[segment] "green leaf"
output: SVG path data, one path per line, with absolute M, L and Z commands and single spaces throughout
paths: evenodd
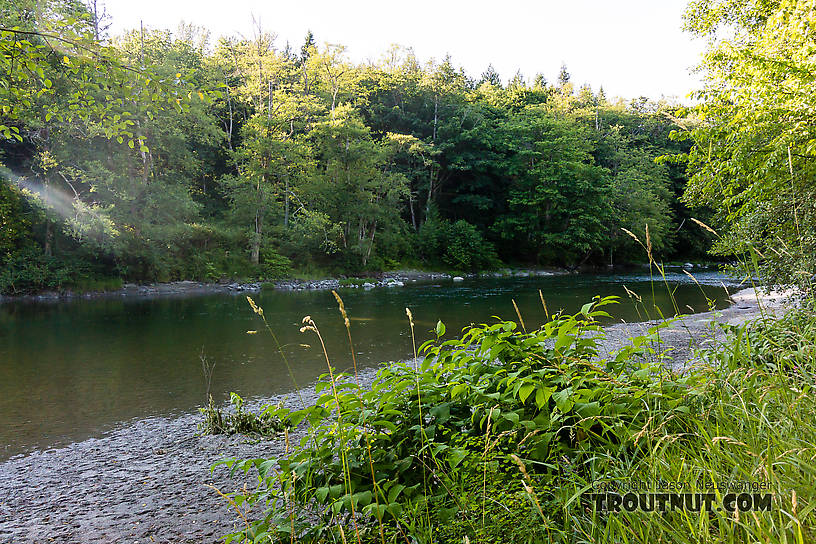
M 549 400 L 552 395 L 552 389 L 549 388 L 539 387 L 536 392 L 536 397 L 535 399 L 536 405 L 539 409 L 543 409 L 547 404 Z
M 336 499 L 340 497 L 343 491 L 343 485 L 341 484 L 335 484 L 337 485 L 330 486 L 329 489 L 329 493 L 332 498 Z
M 451 448 L 448 452 L 447 462 L 452 469 L 457 467 L 466 457 L 468 452 L 466 450 L 454 448 Z
M 353 496 L 355 505 L 363 507 L 371 503 L 372 497 L 372 492 L 369 490 L 356 493 Z
M 526 383 L 520 387 L 518 393 L 520 401 L 521 399 L 522 404 L 526 402 L 526 400 L 536 388 L 536 385 L 532 383 Z
M 596 400 L 595 402 L 585 403 L 581 403 L 576 405 L 576 411 L 580 416 L 585 418 L 590 417 L 594 417 L 600 414 L 601 409 L 599 404 Z
M 387 499 L 387 503 L 393 503 L 396 501 L 400 494 L 405 488 L 405 486 L 401 484 L 395 484 L 389 489 Z
M 388 511 L 394 518 L 398 519 L 402 513 L 403 508 L 401 503 L 392 503 L 387 506 Z
M 562 413 L 567 413 L 571 410 L 574 405 L 574 402 L 571 397 L 572 393 L 572 388 L 568 388 L 557 392 L 552 395 L 557 407 Z
M 320 487 L 316 489 L 315 494 L 315 495 L 319 502 L 325 502 L 325 501 L 329 494 L 330 490 L 330 488 L 326 486 L 327 487 Z
M 462 383 L 452 386 L 450 392 L 451 398 L 455 398 L 459 396 L 467 390 L 468 386 L 469 385 Z
M 502 415 L 504 419 L 508 420 L 509 421 L 515 425 L 519 423 L 519 415 L 515 412 L 504 412 Z
M 562 327 L 559 329 L 556 341 L 554 345 L 555 350 L 559 351 L 566 347 L 572 343 L 574 339 L 574 337 L 566 333 L 566 327 Z

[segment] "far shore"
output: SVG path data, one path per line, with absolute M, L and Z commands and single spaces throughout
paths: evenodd
M 187 280 L 172 282 L 144 284 L 125 283 L 121 288 L 112 290 L 80 292 L 68 290 L 64 291 L 49 291 L 36 294 L 0 296 L 0 303 L 17 301 L 50 302 L 79 299 L 116 298 L 147 298 L 207 295 L 225 293 L 259 292 L 264 289 L 271 289 L 295 291 L 304 290 L 326 290 L 344 288 L 360 288 L 367 289 L 383 287 L 400 287 L 409 282 L 441 280 L 459 281 L 477 277 L 485 278 L 550 276 L 570 273 L 567 269 L 551 268 L 542 269 L 536 268 L 514 269 L 506 268 L 501 270 L 477 273 L 465 273 L 411 270 L 402 270 L 374 273 L 369 276 L 358 277 L 350 276 L 346 277 L 314 279 L 302 279 L 294 278 L 253 282 L 225 280 L 214 282 L 203 282 Z
M 74 300 L 111 298 L 140 298 L 147 299 L 169 297 L 182 297 L 221 294 L 256 293 L 266 289 L 290 291 L 354 288 L 369 289 L 387 287 L 401 287 L 410 282 L 421 282 L 438 280 L 459 281 L 475 278 L 535 277 L 572 274 L 579 271 L 563 268 L 513 268 L 508 267 L 497 270 L 469 273 L 450 271 L 433 271 L 409 269 L 374 273 L 367 275 L 307 279 L 291 278 L 263 281 L 220 280 L 215 282 L 205 282 L 188 280 L 145 284 L 125 283 L 121 288 L 95 291 L 80 291 L 67 289 L 63 291 L 46 291 L 34 294 L 16 295 L 0 295 L 0 304 L 12 302 L 57 302 Z M 647 265 L 628 264 L 609 268 L 581 271 L 599 273 L 637 270 Z M 672 270 L 683 269 L 689 270 L 710 268 L 710 264 L 698 264 L 686 263 L 682 265 L 666 265 L 666 269 Z

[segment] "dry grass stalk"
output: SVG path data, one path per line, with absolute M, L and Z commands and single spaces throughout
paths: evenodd
M 698 219 L 692 217 L 690 220 L 695 223 L 702 228 L 718 237 L 719 237 L 719 234 L 712 228 Z
M 541 289 L 539 289 L 539 293 L 540 299 L 546 315 L 548 321 L 550 320 L 550 316 L 548 310 L 548 308 L 542 293 Z
M 356 360 L 356 356 L 350 331 L 350 321 L 345 308 L 343 300 L 335 290 L 331 291 L 338 303 L 339 310 L 344 320 L 344 324 L 347 331 L 347 335 L 354 368 L 355 380 L 359 387 L 359 380 Z
M 512 301 L 513 306 L 517 315 L 523 331 L 526 333 L 526 327 L 517 305 L 514 299 L 511 299 Z
M 624 284 L 624 289 L 628 296 L 635 299 L 639 302 L 642 302 L 642 298 L 636 293 L 631 290 L 626 286 Z
M 525 463 L 515 454 L 510 454 L 511 459 L 517 464 L 522 475 L 522 484 L 525 490 L 533 501 L 542 520 L 546 520 L 543 510 L 531 484 L 531 482 L 528 472 L 527 474 Z

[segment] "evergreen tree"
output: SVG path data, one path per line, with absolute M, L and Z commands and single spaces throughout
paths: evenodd
M 567 85 L 570 81 L 571 77 L 567 69 L 567 65 L 562 63 L 559 73 L 558 78 L 558 86 L 563 87 Z
M 486 70 L 482 74 L 479 83 L 487 83 L 495 87 L 502 88 L 501 79 L 499 75 L 492 64 L 489 64 Z
M 316 47 L 314 36 L 311 30 L 308 30 L 304 40 L 302 47 L 301 45 L 300 62 L 301 64 L 305 64 L 310 56 L 312 52 Z

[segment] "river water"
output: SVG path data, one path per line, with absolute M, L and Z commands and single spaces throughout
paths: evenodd
M 303 316 L 311 315 L 323 335 L 334 366 L 344 370 L 352 366 L 348 342 L 335 299 L 329 291 L 270 291 L 253 294 L 291 364 L 295 384 L 286 369 L 273 338 L 250 308 L 245 295 L 225 294 L 156 299 L 108 298 L 54 302 L 13 302 L 0 305 L 0 459 L 29 451 L 50 448 L 104 433 L 120 424 L 143 417 L 189 413 L 206 402 L 206 384 L 201 362 L 202 354 L 213 368 L 211 391 L 217 402 L 225 401 L 232 390 L 247 398 L 276 396 L 310 384 L 327 368 L 315 334 L 299 332 Z M 708 310 L 707 298 L 715 300 L 718 307 L 725 307 L 727 279 L 715 272 L 697 272 L 700 287 L 683 274 L 668 274 L 669 286 L 651 282 L 648 274 L 608 275 L 565 275 L 406 283 L 404 287 L 340 290 L 350 317 L 355 352 L 361 368 L 411 357 L 412 347 L 405 307 L 412 309 L 419 343 L 429 338 L 438 319 L 445 322 L 450 337 L 469 324 L 488 322 L 494 317 L 516 320 L 512 299 L 516 300 L 527 328 L 539 326 L 546 317 L 539 298 L 540 289 L 551 312 L 560 309 L 574 313 L 595 295 L 619 295 L 622 301 L 610 310 L 616 320 L 636 321 L 660 317 L 655 306 L 666 316 L 675 314 L 669 288 L 682 312 Z M 624 285 L 642 297 L 644 303 L 636 307 L 624 291 Z

